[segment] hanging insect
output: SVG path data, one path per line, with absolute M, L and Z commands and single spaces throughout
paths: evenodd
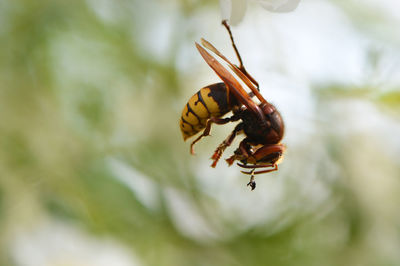
M 225 160 L 231 166 L 235 161 L 239 161 L 237 165 L 248 170 L 240 172 L 251 176 L 248 185 L 253 191 L 256 186 L 254 175 L 266 173 L 278 170 L 278 163 L 283 159 L 284 145 L 280 143 L 284 134 L 284 125 L 281 115 L 273 105 L 266 101 L 259 91 L 259 86 L 257 82 L 246 70 L 234 41 L 228 22 L 224 21 L 222 23 L 228 31 L 234 50 L 239 61 L 239 66 L 234 65 L 211 44 L 207 40 L 201 39 L 201 44 L 228 64 L 231 69 L 252 92 L 248 93 L 234 76 L 203 47 L 196 43 L 196 47 L 209 66 L 213 69 L 223 82 L 212 84 L 201 89 L 191 97 L 181 113 L 180 126 L 184 140 L 204 130 L 191 144 L 189 153 L 194 154 L 194 145 L 202 138 L 209 135 L 212 124 L 225 124 L 230 122 L 239 121 L 233 131 L 217 148 L 211 158 L 213 162 L 211 166 L 215 167 L 226 148 L 230 146 L 237 135 L 243 132 L 246 137 L 242 140 L 232 156 Z M 232 116 L 223 118 L 228 112 L 232 112 Z M 251 98 L 255 97 L 259 100 L 258 104 Z

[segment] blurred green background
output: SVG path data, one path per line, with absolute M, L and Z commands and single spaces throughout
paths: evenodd
M 179 128 L 180 113 L 190 96 L 202 87 L 219 80 L 195 50 L 194 42 L 204 37 L 235 61 L 228 37 L 220 23 L 219 2 L 191 0 L 127 1 L 96 0 L 78 1 L 19 1 L 1 0 L 0 8 L 0 265 L 329 265 L 400 265 L 400 33 L 399 3 L 395 0 L 377 1 L 303 1 L 293 13 L 273 15 L 251 1 L 244 21 L 233 32 L 248 71 L 260 82 L 263 95 L 277 106 L 285 120 L 287 152 L 278 172 L 257 176 L 257 189 L 251 193 L 246 185 L 248 177 L 240 174 L 238 166 L 227 167 L 222 159 L 216 170 L 209 167 L 211 153 L 235 126 L 214 127 L 212 134 L 197 145 L 197 156 L 189 156 L 189 143 L 183 142 Z M 228 158 L 240 139 L 223 156 Z

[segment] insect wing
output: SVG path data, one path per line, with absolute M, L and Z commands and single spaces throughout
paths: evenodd
M 266 101 L 263 97 L 258 90 L 249 79 L 237 66 L 232 63 L 221 53 L 210 43 L 206 40 L 202 38 L 201 37 L 201 42 L 203 46 L 210 50 L 226 62 L 234 73 L 246 84 L 261 102 L 266 102 Z
M 265 120 L 265 116 L 263 112 L 255 102 L 253 102 L 249 94 L 245 91 L 241 85 L 229 71 L 202 47 L 196 42 L 196 46 L 202 56 L 207 63 L 216 73 L 228 87 L 239 101 L 255 114 L 256 114 L 261 121 Z

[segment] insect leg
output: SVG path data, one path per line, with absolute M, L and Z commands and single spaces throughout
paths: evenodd
M 254 165 L 248 165 L 240 164 L 238 163 L 239 166 L 245 168 L 253 168 L 253 170 L 247 172 L 245 171 L 239 171 L 243 173 L 243 174 L 250 175 L 250 182 L 246 185 L 251 187 L 251 190 L 254 190 L 256 187 L 255 175 L 268 173 L 270 172 L 277 171 L 278 169 L 278 165 L 276 164 L 272 164 Z M 274 168 L 258 171 L 256 171 L 256 168 L 263 168 L 266 167 L 272 167 Z
M 259 174 L 266 173 L 279 170 L 278 169 L 277 163 L 272 165 L 257 165 L 247 166 L 244 168 L 253 168 L 250 172 L 240 171 L 245 174 L 251 175 L 249 183 L 246 185 L 251 187 L 251 190 L 253 190 L 256 188 L 255 175 Z M 273 166 L 275 167 L 271 169 L 268 169 L 259 171 L 255 171 L 256 168 L 266 167 L 270 167 Z
M 274 164 L 264 164 L 250 165 L 246 165 L 241 163 L 237 163 L 237 165 L 243 168 L 249 168 L 247 169 L 252 168 L 254 169 L 258 168 L 273 167 L 274 167 Z M 245 174 L 247 173 L 246 171 Z
M 278 170 L 278 165 L 276 164 L 272 164 L 274 165 L 268 165 L 260 166 L 254 165 L 247 167 L 243 167 L 245 168 L 253 168 L 253 170 L 247 172 L 245 171 L 240 171 L 244 174 L 250 175 L 254 176 L 254 175 L 266 173 L 276 171 Z M 264 167 L 272 167 L 274 168 L 259 171 L 255 171 L 256 168 L 261 168 Z M 242 167 L 244 166 L 240 166 Z
M 254 175 L 259 174 L 267 173 L 270 172 L 277 171 L 278 169 L 278 165 L 276 164 L 274 164 L 274 168 L 265 170 L 259 171 L 254 172 Z
M 193 156 L 195 154 L 194 149 L 194 144 L 198 142 L 201 138 L 209 135 L 211 128 L 212 123 L 219 124 L 224 124 L 228 123 L 232 121 L 232 119 L 231 117 L 227 118 L 223 118 L 211 117 L 208 121 L 207 119 L 206 127 L 201 135 L 194 140 L 191 144 L 190 148 L 190 152 Z
M 254 168 L 251 172 L 251 175 L 249 183 L 246 185 L 251 187 L 251 191 L 252 191 L 256 188 L 256 184 L 254 174 L 254 170 L 255 170 Z
M 245 138 L 240 142 L 239 147 L 232 156 L 225 160 L 227 161 L 228 165 L 232 165 L 235 160 L 243 160 L 248 158 L 250 153 L 251 155 L 252 153 L 250 149 L 251 149 L 251 147 L 248 142 L 248 138 Z
M 224 25 L 228 32 L 232 43 L 232 45 L 240 64 L 238 68 L 249 78 L 252 83 L 256 86 L 257 90 L 259 90 L 259 85 L 257 81 L 247 72 L 244 66 L 239 52 L 235 44 L 232 33 L 230 29 L 230 27 L 226 20 L 223 20 L 222 23 Z
M 255 162 L 261 163 L 266 162 L 274 164 L 281 159 L 282 159 L 282 155 L 286 149 L 284 145 L 282 144 L 271 144 L 269 145 L 264 145 L 264 146 L 260 148 L 252 154 L 252 160 L 257 161 Z
M 227 147 L 231 145 L 237 134 L 242 130 L 243 130 L 243 123 L 239 123 L 234 129 L 230 135 L 218 146 L 213 155 L 211 158 L 213 160 L 212 167 L 216 167 L 217 164 L 220 158 Z

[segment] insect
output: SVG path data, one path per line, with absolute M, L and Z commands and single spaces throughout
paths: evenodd
M 201 89 L 191 97 L 181 113 L 180 126 L 184 140 L 204 130 L 191 144 L 189 153 L 194 154 L 194 145 L 204 137 L 209 135 L 212 124 L 226 124 L 231 122 L 240 121 L 229 136 L 217 147 L 211 158 L 213 162 L 211 166 L 215 167 L 226 148 L 230 146 L 238 134 L 244 133 L 245 136 L 232 156 L 225 160 L 230 165 L 237 161 L 237 165 L 245 169 L 241 172 L 250 176 L 250 181 L 247 185 L 253 190 L 256 188 L 255 175 L 278 170 L 278 164 L 283 158 L 285 147 L 281 142 L 284 134 L 284 122 L 278 110 L 270 103 L 266 101 L 259 91 L 259 84 L 246 70 L 234 41 L 233 36 L 227 21 L 221 22 L 227 30 L 234 50 L 239 62 L 239 66 L 233 64 L 210 43 L 204 39 L 200 39 L 204 48 L 196 42 L 197 48 L 203 58 L 223 82 L 212 84 Z M 246 91 L 236 77 L 209 53 L 205 48 L 212 52 L 225 62 L 236 76 L 247 86 L 250 92 Z M 231 116 L 223 118 L 228 112 L 232 112 Z M 254 96 L 259 102 L 253 100 Z

